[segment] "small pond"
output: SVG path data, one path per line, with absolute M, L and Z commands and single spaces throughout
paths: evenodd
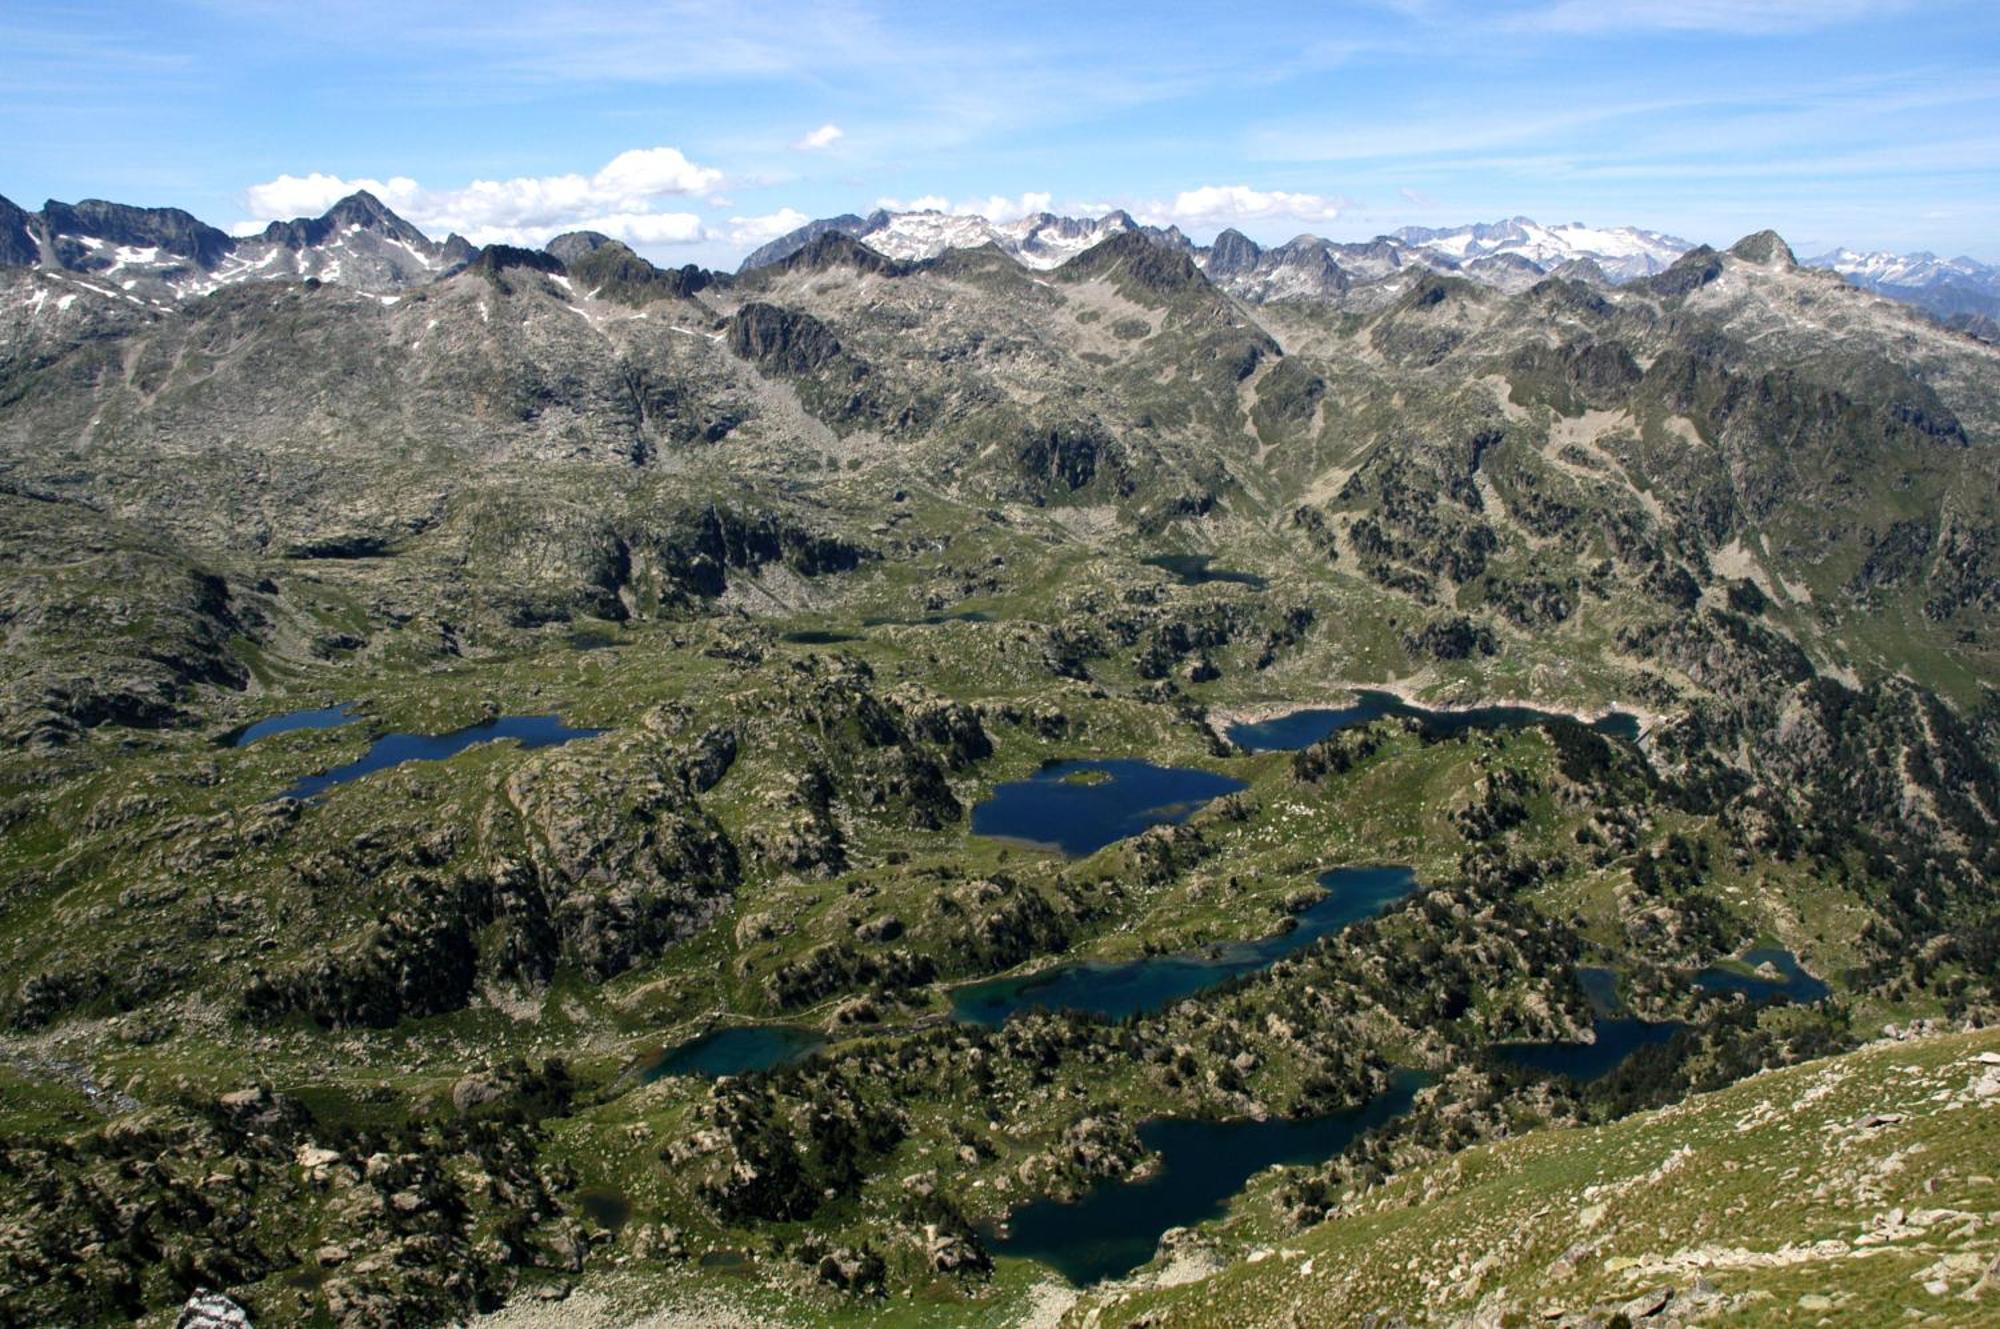
M 1360 689 L 1352 706 L 1300 710 L 1265 721 L 1236 723 L 1227 728 L 1227 738 L 1251 753 L 1305 748 L 1341 730 L 1362 725 L 1384 717 L 1404 717 L 1419 720 L 1430 731 L 1447 736 L 1466 731 L 1525 727 L 1557 719 L 1575 719 L 1558 713 L 1518 706 L 1493 706 L 1436 710 L 1413 705 L 1388 692 Z M 1614 711 L 1589 725 L 1606 736 L 1636 742 L 1641 731 L 1638 717 L 1630 713 Z
M 1197 585 L 1210 583 L 1230 583 L 1243 585 L 1259 591 L 1266 589 L 1268 584 L 1265 578 L 1254 573 L 1212 566 L 1213 556 L 1208 554 L 1168 554 L 1140 559 L 1141 564 L 1164 570 L 1186 585 Z
M 1735 962 L 1745 968 L 1718 966 L 1703 970 L 1694 981 L 1703 992 L 1718 993 L 1742 992 L 1754 1003 L 1782 997 L 1799 1004 L 1812 1004 L 1829 996 L 1831 990 L 1825 982 L 1805 971 L 1791 952 L 1778 947 L 1759 947 L 1748 951 Z M 1754 971 L 1768 963 L 1779 976 L 1773 979 Z
M 1414 874 L 1407 866 L 1339 867 L 1318 878 L 1330 892 L 1296 917 L 1290 929 L 1256 941 L 1223 943 L 1200 951 L 1150 956 L 1122 963 L 1088 962 L 1057 967 L 1031 974 L 968 984 L 952 992 L 954 1017 L 961 1021 L 997 1027 L 1023 1009 L 1077 1010 L 1115 1019 L 1152 1011 L 1242 974 L 1257 971 L 1409 895 L 1417 885 Z
M 620 1191 L 610 1187 L 594 1186 L 581 1189 L 577 1194 L 577 1203 L 584 1213 L 601 1227 L 612 1232 L 620 1231 L 630 1220 L 632 1209 L 629 1199 Z
M 1154 826 L 1179 823 L 1216 797 L 1246 788 L 1245 782 L 1197 768 L 1163 767 L 1138 759 L 1094 759 L 1051 763 L 1029 779 L 1002 784 L 972 812 L 972 833 L 1057 848 L 1071 857 L 1081 857 Z
M 1406 1111 L 1426 1078 L 1414 1072 L 1398 1072 L 1386 1093 L 1357 1108 L 1308 1120 L 1210 1122 L 1164 1119 L 1141 1124 L 1139 1138 L 1159 1156 L 1159 1169 L 1143 1180 L 1099 1183 L 1075 1204 L 1044 1200 L 1025 1205 L 1008 1217 L 1002 1235 L 986 1233 L 987 1247 L 996 1255 L 1034 1259 L 1055 1269 L 1074 1284 L 1086 1285 L 1128 1273 L 1153 1258 L 1160 1236 L 1170 1228 L 1190 1225 L 1220 1216 L 1253 1175 L 1273 1165 L 1323 1162 L 1337 1155 L 1355 1139 Z
M 355 703 L 341 702 L 330 706 L 296 711 L 266 718 L 243 728 L 227 738 L 230 746 L 243 747 L 260 739 L 281 733 L 300 730 L 324 730 L 344 726 L 357 718 L 353 713 Z
M 644 1079 L 649 1082 L 668 1076 L 691 1075 L 711 1078 L 763 1071 L 804 1058 L 826 1044 L 826 1038 L 816 1031 L 800 1027 L 776 1025 L 743 1025 L 717 1029 L 666 1051 L 657 1062 L 645 1070 Z
M 442 761 L 480 743 L 506 739 L 515 740 L 524 750 L 545 747 L 596 736 L 604 730 L 571 728 L 554 715 L 504 716 L 439 735 L 390 733 L 378 738 L 360 758 L 322 773 L 304 776 L 282 796 L 309 801 L 332 788 L 377 771 L 411 762 Z
M 835 645 L 863 640 L 863 637 L 857 634 L 821 629 L 805 629 L 785 632 L 780 639 L 786 643 L 809 645 Z

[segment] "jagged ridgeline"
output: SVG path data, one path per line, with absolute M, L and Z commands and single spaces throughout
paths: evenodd
M 1206 1288 L 1238 1319 L 1754 1313 L 1816 1297 L 1860 1322 L 1906 1295 L 1969 1324 L 1992 1305 L 1991 1038 L 1937 1031 L 1994 1017 L 2000 976 L 2000 351 L 1755 235 L 1722 252 L 1650 233 L 1528 223 L 1265 248 L 1231 231 L 1205 246 L 1127 218 L 983 220 L 889 213 L 816 222 L 728 273 L 658 266 L 610 236 L 575 232 L 538 249 L 433 241 L 366 194 L 239 238 L 171 209 L 0 205 L 0 1323 L 171 1323 L 187 1302 L 263 1324 L 437 1324 L 569 1292 L 584 1318 L 670 1308 L 721 1322 L 924 1324 L 1153 1315 L 1198 1324 Z M 1781 1136 L 1752 1072 L 1806 1061 L 1781 1082 L 1856 1109 L 1801 1124 L 1882 1165 L 1867 1186 L 1805 1161 L 1783 1222 L 1727 1187 L 1737 1130 Z M 1535 1208 L 1499 1196 L 1517 1175 L 1558 1201 L 1575 1233 L 1431 1266 Z M 1681 1157 L 1699 1159 L 1704 1214 L 1644 1197 Z M 1891 1252 L 1800 1282 L 1865 1229 Z M 1923 274 L 1844 258 L 1885 289 Z M 996 835 L 983 808 L 1038 799 Z M 1561 1171 L 1572 1138 L 1602 1183 Z M 1927 1036 L 1855 1051 L 1891 1023 Z

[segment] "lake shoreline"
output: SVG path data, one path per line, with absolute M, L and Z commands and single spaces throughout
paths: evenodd
M 1641 740 L 1659 725 L 1665 716 L 1633 704 L 1607 704 L 1593 711 L 1581 711 L 1561 706 L 1521 699 L 1481 697 L 1471 701 L 1433 702 L 1423 699 L 1416 681 L 1404 680 L 1380 683 L 1344 683 L 1335 686 L 1328 697 L 1304 702 L 1253 702 L 1209 709 L 1205 718 L 1210 731 L 1234 747 L 1228 731 L 1238 725 L 1260 724 L 1315 710 L 1339 709 L 1360 704 L 1364 693 L 1373 692 L 1393 696 L 1407 706 L 1444 714 L 1503 708 L 1514 708 L 1564 716 L 1586 725 L 1595 725 L 1618 713 L 1634 716 L 1639 723 Z

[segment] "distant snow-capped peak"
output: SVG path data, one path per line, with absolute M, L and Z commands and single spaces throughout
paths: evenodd
M 1524 216 L 1496 223 L 1471 225 L 1441 230 L 1406 226 L 1390 237 L 1412 248 L 1467 264 L 1481 259 L 1511 256 L 1525 259 L 1545 272 L 1574 261 L 1590 260 L 1614 281 L 1629 281 L 1663 271 L 1692 247 L 1690 242 L 1658 232 L 1630 226 L 1594 227 L 1575 222 L 1547 227 Z
M 1524 217 L 1441 230 L 1411 227 L 1361 243 L 1336 243 L 1305 235 L 1267 250 L 1233 231 L 1225 231 L 1212 246 L 1195 246 L 1175 228 L 1145 227 L 1121 210 L 1090 219 L 1040 213 L 1002 222 L 967 213 L 880 210 L 864 218 L 852 215 L 812 222 L 762 247 L 744 259 L 743 271 L 782 261 L 822 233 L 840 231 L 892 259 L 925 261 L 948 250 L 995 246 L 1029 268 L 1052 269 L 1113 235 L 1137 231 L 1188 253 L 1220 283 L 1262 299 L 1322 293 L 1351 281 L 1373 281 L 1411 267 L 1457 272 L 1505 285 L 1521 285 L 1567 264 L 1587 264 L 1613 282 L 1629 281 L 1663 271 L 1693 245 L 1669 235 L 1635 227 L 1546 226 Z
M 1865 252 L 1839 248 L 1806 261 L 1810 266 L 1830 268 L 1850 278 L 1873 284 L 1920 286 L 1955 278 L 1990 280 L 2000 275 L 2000 270 L 1966 257 L 1943 259 L 1925 250 L 1903 255 L 1887 251 Z
M 1097 219 L 1074 219 L 1041 212 L 1003 223 L 975 215 L 928 210 L 897 212 L 883 210 L 853 224 L 837 227 L 872 249 L 896 260 L 917 261 L 934 258 L 947 251 L 994 245 L 1029 268 L 1052 269 L 1115 234 L 1140 229 L 1126 213 L 1117 210 Z M 811 237 L 792 242 L 811 228 L 803 228 L 746 259 L 745 268 L 782 260 Z

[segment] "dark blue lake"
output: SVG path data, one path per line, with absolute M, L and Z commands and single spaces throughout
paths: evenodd
M 1087 962 L 962 986 L 952 992 L 954 1017 L 965 1022 L 997 1027 L 1023 1009 L 1077 1010 L 1115 1019 L 1150 1012 L 1242 974 L 1257 971 L 1409 895 L 1416 887 L 1415 875 L 1407 866 L 1339 867 L 1318 878 L 1331 893 L 1296 916 L 1291 929 L 1256 941 L 1224 943 L 1196 952 L 1150 956 L 1122 963 Z
M 745 1025 L 715 1030 L 667 1051 L 643 1074 L 647 1083 L 668 1076 L 691 1075 L 711 1078 L 762 1071 L 801 1059 L 825 1045 L 826 1039 L 818 1031 L 791 1026 L 767 1025 Z
M 1695 980 L 1697 988 L 1710 993 L 1742 992 L 1754 1003 L 1781 997 L 1796 1003 L 1811 1004 L 1830 996 L 1830 989 L 1826 983 L 1803 970 L 1792 953 L 1776 946 L 1751 949 L 1740 958 L 1739 963 L 1753 970 L 1768 963 L 1781 975 L 1775 979 L 1729 967 L 1717 966 L 1702 971 Z
M 1398 1072 L 1387 1092 L 1361 1107 L 1315 1119 L 1256 1122 L 1149 1121 L 1138 1128 L 1141 1140 L 1160 1155 L 1160 1169 L 1142 1181 L 1101 1183 L 1072 1205 L 1046 1200 L 1030 1203 L 1008 1217 L 1004 1236 L 988 1235 L 985 1242 L 994 1254 L 1036 1260 L 1054 1268 L 1074 1284 L 1085 1285 L 1123 1275 L 1150 1260 L 1164 1231 L 1219 1217 L 1252 1176 L 1272 1165 L 1318 1163 L 1334 1157 L 1361 1135 L 1405 1112 L 1426 1078 L 1414 1072 Z
M 1502 1044 L 1497 1051 L 1509 1062 L 1546 1075 L 1568 1077 L 1579 1082 L 1592 1081 L 1610 1073 L 1641 1047 L 1668 1041 L 1685 1026 L 1677 1021 L 1648 1022 L 1624 1013 L 1615 971 L 1599 967 L 1578 967 L 1576 974 L 1594 1012 L 1594 1043 L 1556 1043 Z
M 1521 728 L 1557 719 L 1574 719 L 1557 713 L 1519 706 L 1489 706 L 1452 710 L 1436 710 L 1415 706 L 1388 692 L 1361 689 L 1353 706 L 1302 710 L 1265 721 L 1239 723 L 1227 727 L 1227 738 L 1250 752 L 1293 750 L 1309 746 L 1336 732 L 1389 716 L 1418 719 L 1431 732 L 1448 736 L 1470 730 Z M 1589 725 L 1602 735 L 1637 742 L 1640 732 L 1639 718 L 1631 713 L 1614 711 Z
M 1180 823 L 1214 798 L 1246 788 L 1245 782 L 1200 769 L 1162 767 L 1137 759 L 1099 759 L 1052 763 L 1027 780 L 1002 784 L 972 811 L 972 833 L 1054 847 L 1073 857 L 1080 857 L 1157 825 Z
M 1142 565 L 1154 567 L 1167 571 L 1183 584 L 1196 585 L 1216 582 L 1239 584 L 1258 590 L 1266 589 L 1268 583 L 1264 577 L 1248 572 L 1212 566 L 1212 554 L 1169 554 L 1140 559 Z
M 1679 1021 L 1651 1022 L 1628 1016 L 1600 1017 L 1594 1024 L 1596 1039 L 1593 1043 L 1506 1044 L 1498 1050 L 1507 1061 L 1545 1075 L 1566 1076 L 1581 1083 L 1596 1080 L 1612 1072 L 1641 1047 L 1668 1042 L 1685 1026 Z
M 1617 993 L 1617 976 L 1608 969 L 1579 967 L 1577 973 L 1596 1014 L 1594 1043 L 1507 1044 L 1498 1049 L 1503 1057 L 1513 1063 L 1548 1075 L 1563 1075 L 1583 1083 L 1598 1079 L 1617 1069 L 1630 1056 L 1643 1047 L 1666 1043 L 1687 1026 L 1681 1021 L 1645 1021 L 1625 1013 Z M 1694 987 L 1706 993 L 1742 992 L 1753 1004 L 1782 999 L 1808 1004 L 1821 1000 L 1831 993 L 1827 985 L 1803 970 L 1791 953 L 1775 947 L 1750 950 L 1739 961 L 1753 967 L 1769 962 L 1782 975 L 1778 980 L 1717 965 L 1703 970 L 1694 978 Z
M 506 739 L 515 740 L 524 750 L 550 746 L 599 735 L 604 730 L 567 727 L 556 715 L 501 717 L 440 735 L 431 736 L 392 732 L 377 739 L 360 758 L 328 771 L 302 777 L 283 796 L 302 800 L 314 798 L 339 785 L 381 770 L 411 762 L 444 760 L 480 743 Z
M 326 707 L 296 711 L 266 718 L 245 727 L 229 739 L 232 746 L 243 747 L 262 738 L 281 733 L 299 730 L 322 730 L 340 727 L 352 722 L 356 717 L 352 714 L 354 703 L 343 702 Z

